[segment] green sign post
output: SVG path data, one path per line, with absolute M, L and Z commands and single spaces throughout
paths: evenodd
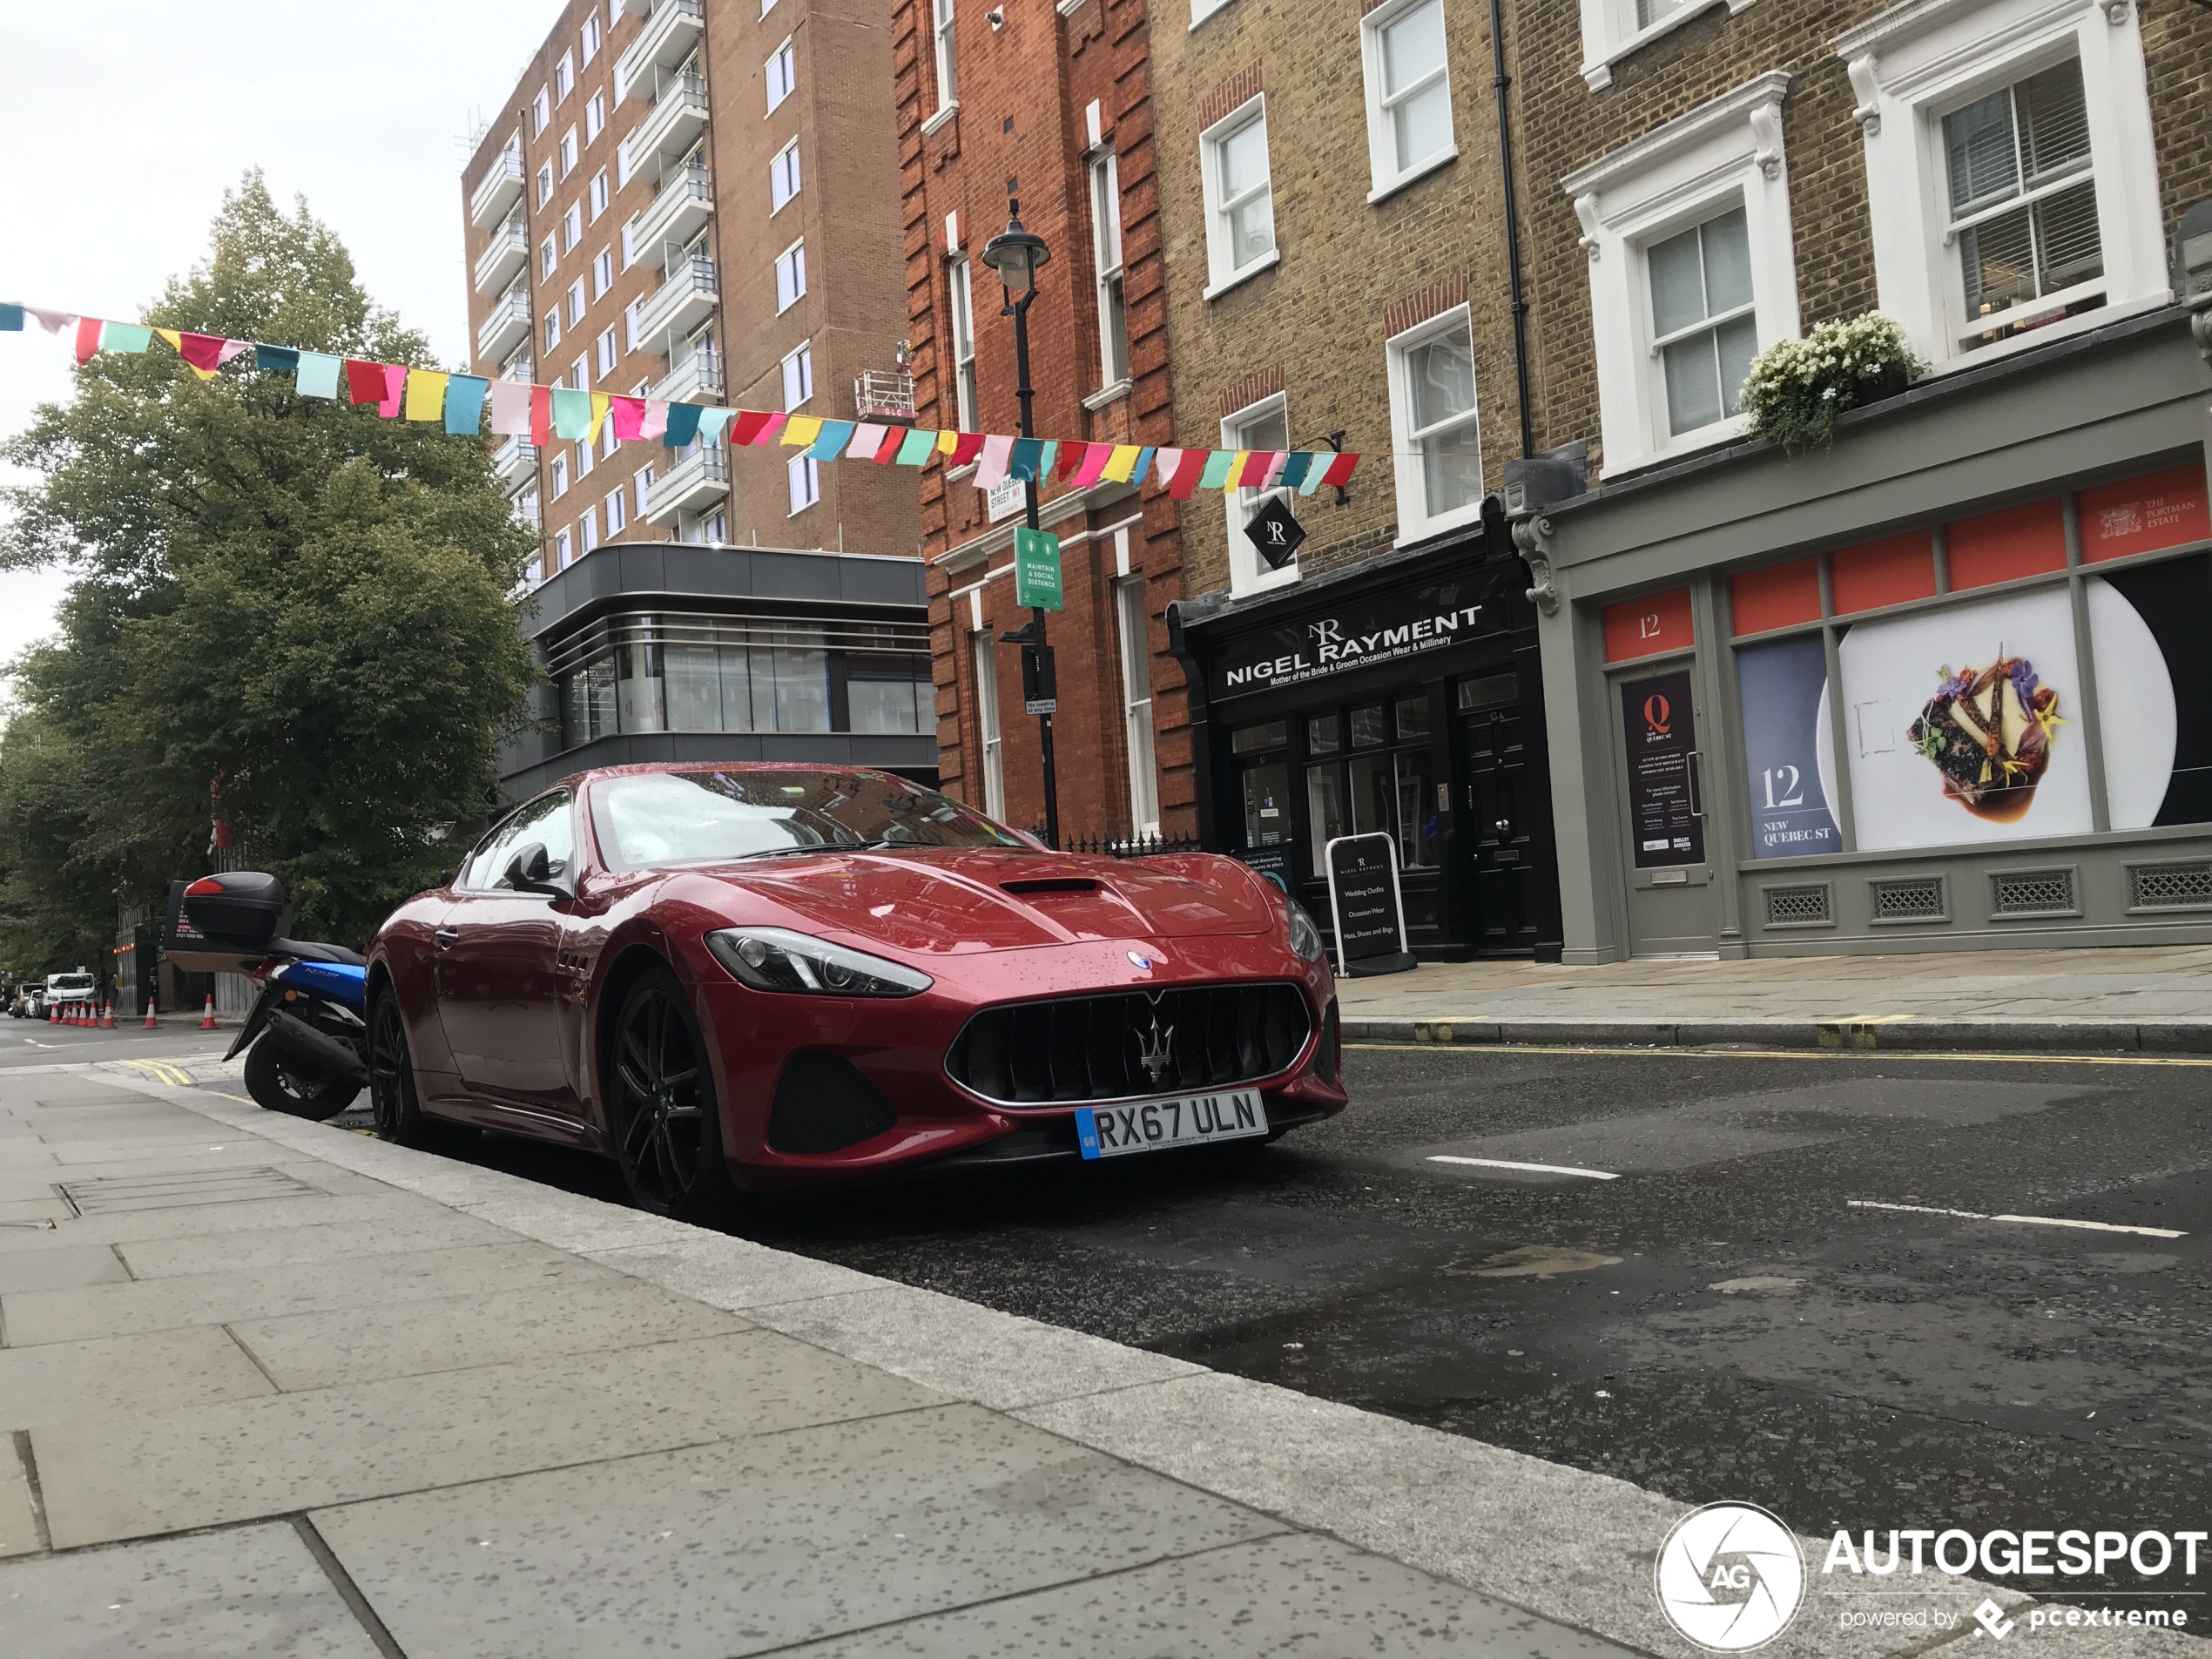
M 1057 536 L 1038 529 L 1018 528 L 1015 536 L 1015 604 L 1024 608 L 1059 610 L 1063 609 L 1060 546 Z

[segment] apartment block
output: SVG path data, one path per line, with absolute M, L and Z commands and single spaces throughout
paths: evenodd
M 2211 10 L 2142 0 L 1588 0 L 1522 10 L 1523 184 L 1534 287 L 1538 442 L 1581 448 L 1528 471 L 1514 502 L 1540 608 L 1568 961 L 2004 948 L 2212 939 L 2212 738 L 2182 712 L 2205 658 L 2198 618 L 2212 605 L 2206 448 L 2212 439 Z M 1895 320 L 1912 356 L 1864 379 L 1829 444 L 1794 455 L 1756 440 L 1742 390 L 1753 358 L 1819 326 L 1873 313 Z
M 835 0 L 774 0 L 759 11 L 691 0 L 574 0 L 536 52 L 463 174 L 476 372 L 670 401 L 850 414 L 865 376 L 884 374 L 895 400 L 903 309 L 897 272 L 897 212 L 885 30 Z M 917 543 L 912 492 L 889 481 L 696 446 L 675 451 L 654 441 L 620 445 L 607 428 L 596 444 L 502 442 L 497 459 L 521 513 L 544 529 L 543 580 L 607 541 L 678 540 L 912 554 Z
M 1049 250 L 1027 312 L 1035 431 L 1042 437 L 1142 446 L 1175 443 L 1167 379 L 1168 324 L 1148 62 L 1152 43 L 1143 0 L 1082 0 L 1019 9 L 970 0 L 896 0 L 891 13 L 907 309 L 917 421 L 925 427 L 1002 433 L 1018 430 L 1015 327 L 1001 280 L 981 256 L 1018 200 L 1022 224 Z M 1040 484 L 1040 523 L 1060 538 L 1065 610 L 1048 614 L 1058 678 L 1053 732 L 1062 834 L 1186 833 L 1195 828 L 1194 779 L 1182 667 L 1169 651 L 1165 610 L 1182 593 L 1182 510 L 1158 489 L 1104 481 L 1078 489 L 1068 479 Z M 1000 639 L 1031 619 L 1015 602 L 1010 549 L 1026 511 L 1022 484 L 981 489 L 972 464 L 922 474 L 921 511 L 928 585 L 941 774 L 948 788 L 1023 827 L 1043 823 L 1041 728 L 1024 708 L 1018 648 Z

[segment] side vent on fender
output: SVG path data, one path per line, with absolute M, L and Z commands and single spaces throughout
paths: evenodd
M 825 1154 L 840 1150 L 885 1132 L 896 1123 L 896 1113 L 864 1076 L 840 1055 L 801 1050 L 786 1060 L 772 1103 L 768 1127 L 770 1149 L 785 1154 Z

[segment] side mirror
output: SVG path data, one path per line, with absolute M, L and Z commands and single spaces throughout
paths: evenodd
M 566 887 L 555 878 L 546 848 L 543 844 L 532 843 L 520 847 L 510 860 L 502 879 L 502 884 L 516 891 L 562 898 L 571 896 Z

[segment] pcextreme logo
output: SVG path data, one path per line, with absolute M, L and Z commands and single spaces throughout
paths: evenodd
M 1757 1506 L 1721 1501 L 1699 1507 L 1677 1522 L 1662 1544 L 1655 1566 L 1655 1591 L 1662 1613 L 1682 1636 L 1710 1652 L 1745 1652 L 1765 1645 L 1787 1628 L 1802 1603 L 1805 1589 L 1805 1564 L 1796 1537 L 1777 1516 Z

